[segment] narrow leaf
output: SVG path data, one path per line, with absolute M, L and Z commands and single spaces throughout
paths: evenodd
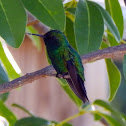
M 53 29 L 55 29 L 63 31 L 65 27 L 65 12 L 63 7 L 62 0 L 53 0 L 53 3 L 52 0 L 22 0 L 23 3 L 26 9 L 30 12 L 37 18 L 46 25 L 52 28 Z
M 121 7 L 118 0 L 113 0 L 115 1 L 111 0 L 105 0 L 106 8 L 107 11 L 109 12 L 113 19 L 119 31 L 121 38 L 122 38 L 124 27 L 123 17 Z
M 0 0 L 0 36 L 11 46 L 16 48 L 20 46 L 23 40 L 25 31 L 26 23 L 26 14 L 21 2 L 19 1 L 21 0 Z
M 8 77 L 1 65 L 0 63 L 0 84 L 2 84 L 9 81 Z M 5 93 L 1 95 L 0 94 L 0 99 L 3 103 L 4 102 L 7 100 L 9 93 Z
M 109 101 L 112 101 L 115 96 L 120 85 L 121 77 L 120 73 L 118 69 L 112 61 L 111 59 L 107 59 L 105 60 L 108 74 L 110 86 L 110 92 Z
M 2 45 L 0 41 L 0 58 L 3 64 L 7 71 L 7 73 L 10 79 L 15 79 L 19 77 L 21 76 L 17 73 L 16 72 L 11 64 L 8 59 L 5 53 Z
M 110 126 L 122 126 L 117 120 L 116 122 L 116 118 L 115 120 L 112 116 L 105 114 L 104 114 L 100 112 L 96 112 L 98 111 L 94 112 L 95 113 L 102 117 L 107 121 Z
M 123 73 L 126 80 L 126 55 L 124 55 L 123 66 Z
M 35 117 L 26 117 L 28 118 L 23 118 L 17 121 L 14 125 L 15 126 L 47 126 L 51 125 L 51 122 L 47 120 L 41 118 Z
M 75 31 L 75 36 L 77 44 L 77 49 L 78 47 L 79 54 L 85 54 L 95 50 L 99 49 L 101 43 L 104 30 L 104 26 L 103 19 L 101 13 L 97 7 L 89 1 L 88 4 L 86 0 L 79 0 L 76 10 L 75 17 L 75 25 L 74 23 Z
M 124 26 L 123 18 L 122 13 L 122 11 L 119 3 L 118 0 L 113 0 L 115 1 L 111 0 L 105 0 L 106 9 L 109 13 L 113 19 L 115 24 L 116 24 L 117 27 L 119 31 L 120 35 L 121 39 L 122 38 Z M 111 46 L 115 46 L 120 44 L 116 41 L 117 40 L 113 38 L 113 35 L 112 37 L 109 33 L 108 35 L 108 39 L 110 43 Z
M 8 126 L 13 126 L 16 121 L 16 117 L 15 116 L 4 104 L 0 99 L 0 115 L 6 118 L 10 125 Z
M 110 90 L 109 101 L 112 101 L 115 96 L 120 85 L 121 77 L 120 72 L 116 66 L 111 59 L 105 59 L 107 70 L 109 81 Z M 108 44 L 103 43 L 102 42 L 101 49 L 109 47 L 106 45 Z
M 126 124 L 125 119 L 119 111 L 118 111 L 114 108 L 112 108 L 114 107 L 109 104 L 111 103 L 108 103 L 102 100 L 97 100 L 92 104 L 97 105 L 104 108 L 106 110 L 110 112 L 112 117 L 114 117 L 116 121 L 117 121 L 122 125 L 120 126 L 125 126 Z
M 120 34 L 117 28 L 112 19 L 110 15 L 106 10 L 96 3 L 92 2 L 91 3 L 93 4 L 99 9 L 104 19 L 104 22 L 107 27 L 109 30 L 113 35 L 118 42 L 120 42 Z

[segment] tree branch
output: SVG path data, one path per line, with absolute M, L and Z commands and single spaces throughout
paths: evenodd
M 52 65 L 48 66 L 42 69 L 31 73 L 27 73 L 27 74 L 23 76 L 9 82 L 5 83 L 1 85 L 0 86 L 0 94 L 1 94 L 11 91 L 11 90 L 19 87 L 32 82 L 33 81 L 46 76 L 56 76 L 56 72 L 52 66 L 50 66 Z M 122 44 L 122 45 L 110 47 L 105 49 L 99 50 L 85 55 L 81 57 L 82 59 L 83 64 L 86 63 L 92 62 L 95 61 L 102 59 L 104 59 L 118 57 L 121 55 L 122 55 L 126 54 L 126 44 Z

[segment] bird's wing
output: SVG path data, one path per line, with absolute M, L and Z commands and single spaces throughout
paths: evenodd
M 64 53 L 68 55 L 64 55 L 64 58 L 66 62 L 68 73 L 70 76 L 70 78 L 66 79 L 69 85 L 75 94 L 84 102 L 88 101 L 86 90 L 84 86 L 84 82 L 81 78 L 79 74 L 76 72 L 78 71 L 76 66 L 75 65 L 74 61 L 71 57 L 70 58 L 68 53 Z

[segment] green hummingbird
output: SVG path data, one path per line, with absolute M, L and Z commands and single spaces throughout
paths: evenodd
M 52 30 L 43 35 L 27 33 L 29 35 L 34 35 L 42 37 L 46 46 L 47 52 L 52 64 L 55 69 L 57 73 L 57 77 L 63 77 L 68 83 L 70 87 L 77 96 L 85 103 L 87 101 L 89 101 L 87 95 L 86 90 L 84 84 L 84 70 L 81 59 L 78 53 L 72 48 L 67 39 L 65 35 L 61 32 L 57 30 Z

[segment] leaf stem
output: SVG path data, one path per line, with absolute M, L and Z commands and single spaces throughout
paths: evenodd
M 57 126 L 61 126 L 66 123 L 69 122 L 69 121 L 74 119 L 86 113 L 86 111 L 80 111 L 80 112 L 64 120 L 56 125 Z
M 121 39 L 121 41 L 120 42 L 124 44 L 126 44 L 126 41 L 125 41 Z
M 34 115 L 29 111 L 25 108 L 17 104 L 12 104 L 13 107 L 16 107 L 20 109 L 25 112 L 31 116 L 36 116 Z
M 105 30 L 106 33 L 113 37 L 114 37 L 112 33 L 107 30 Z
M 88 104 L 88 105 L 81 109 L 80 108 L 80 112 L 74 115 L 67 118 L 56 125 L 57 126 L 61 126 L 66 123 L 69 122 L 69 121 L 74 119 L 90 111 L 86 111 L 90 108 L 92 108 L 91 104 Z
M 104 31 L 108 33 L 106 34 L 108 34 L 114 38 L 113 34 L 107 30 Z M 120 43 L 126 44 L 126 40 L 125 42 L 122 38 L 120 41 Z

